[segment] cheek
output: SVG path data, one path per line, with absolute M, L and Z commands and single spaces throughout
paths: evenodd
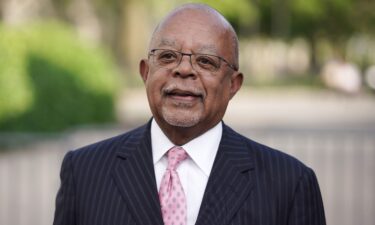
M 216 79 L 216 80 L 210 82 L 211 85 L 210 85 L 212 92 L 213 92 L 218 96 L 224 97 L 224 96 L 228 95 L 230 89 L 231 83 L 230 79 L 226 78 L 228 77 L 226 76 L 220 79 Z
M 162 86 L 164 85 L 165 81 L 166 80 L 162 78 L 166 76 L 162 74 L 158 74 L 157 72 L 151 71 L 151 72 L 146 82 L 146 86 L 148 94 L 151 95 L 150 97 L 154 98 L 159 96 L 161 92 Z
M 230 89 L 230 83 L 229 79 L 222 79 L 214 81 L 208 82 L 207 83 L 206 87 L 207 95 L 207 107 L 220 108 L 224 105 L 226 106 L 228 102 L 230 97 L 229 93 Z
M 161 97 L 161 87 L 160 83 L 156 78 L 155 80 L 154 74 L 153 76 L 149 76 L 149 77 L 145 84 L 146 85 L 146 89 L 148 101 L 150 106 L 153 107 L 158 107 L 156 106 L 160 105 Z

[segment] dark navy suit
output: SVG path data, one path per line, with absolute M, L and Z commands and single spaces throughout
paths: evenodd
M 227 126 L 223 124 L 223 133 L 219 148 L 205 192 L 196 224 L 201 225 L 325 225 L 324 211 L 318 183 L 313 171 L 294 158 L 248 139 L 240 135 Z M 64 159 L 61 171 L 61 186 L 57 195 L 54 225 L 163 225 L 159 203 L 152 157 L 150 134 L 150 122 L 148 124 L 122 135 L 87 146 L 75 151 L 69 152 Z

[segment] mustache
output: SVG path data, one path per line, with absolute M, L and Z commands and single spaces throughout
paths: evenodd
M 165 94 L 181 93 L 188 94 L 196 96 L 200 96 L 204 98 L 206 95 L 204 91 L 199 88 L 192 86 L 186 86 L 179 84 L 174 83 L 166 86 L 162 89 L 162 92 Z

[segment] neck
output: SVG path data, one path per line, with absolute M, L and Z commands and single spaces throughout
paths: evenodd
M 156 121 L 164 133 L 169 139 L 172 143 L 178 146 L 181 146 L 187 143 L 197 137 L 201 135 L 216 125 L 217 123 L 213 124 L 209 126 L 202 127 L 202 125 L 197 125 L 190 127 L 180 127 L 169 125 L 168 123 L 164 123 Z

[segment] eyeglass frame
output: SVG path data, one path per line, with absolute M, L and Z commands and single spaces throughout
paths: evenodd
M 170 49 L 151 49 L 148 55 L 148 57 L 153 56 L 155 56 L 154 52 L 158 50 L 172 51 L 173 52 L 177 53 L 181 55 L 180 61 L 178 63 L 174 68 L 178 67 L 182 61 L 182 60 L 184 56 L 189 56 L 189 60 L 191 65 L 193 66 L 192 59 L 191 61 L 191 56 L 196 55 L 203 55 L 215 57 L 219 58 L 220 62 L 223 61 L 225 62 L 228 67 L 235 71 L 239 71 L 238 70 L 235 65 L 234 65 L 230 63 L 225 59 L 223 57 L 211 54 L 199 53 L 186 53 Z M 220 65 L 216 71 L 218 71 L 221 67 L 221 62 Z

